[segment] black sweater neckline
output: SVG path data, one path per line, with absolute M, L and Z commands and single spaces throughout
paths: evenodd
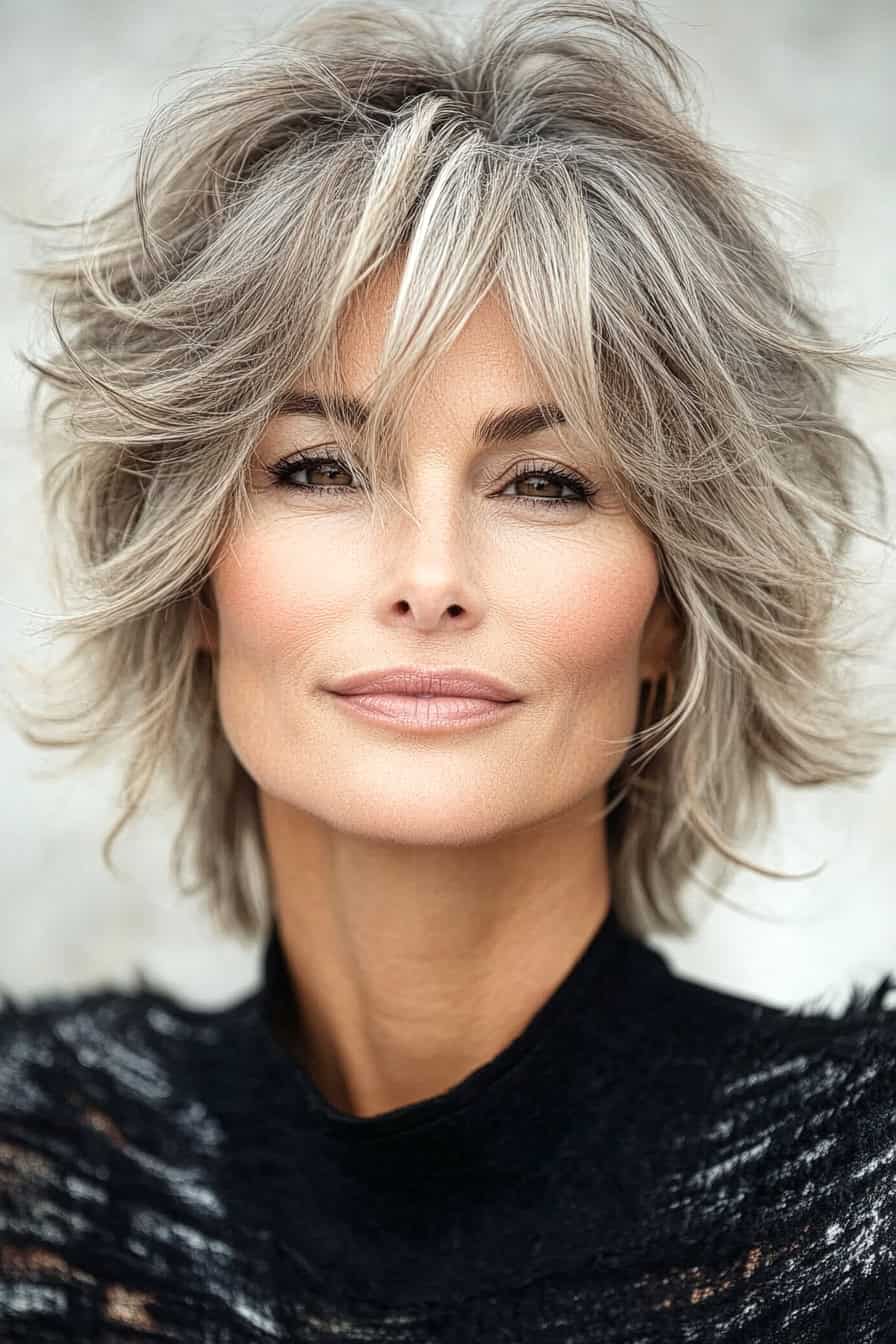
M 725 1002 L 718 1006 L 687 1009 L 692 995 L 659 952 L 627 932 L 611 909 L 558 985 L 515 1037 L 493 1057 L 443 1093 L 373 1116 L 354 1116 L 330 1105 L 286 1042 L 296 1003 L 276 922 L 268 933 L 260 989 L 237 1014 L 246 1032 L 238 1043 L 242 1086 L 221 1115 L 225 1131 L 235 1136 L 232 1156 L 245 1182 L 247 1208 L 251 1190 L 273 1191 L 303 1232 L 293 1250 L 321 1287 L 398 1304 L 459 1301 L 474 1283 L 502 1292 L 524 1281 L 536 1261 L 544 1272 L 586 1260 L 612 1227 L 612 1240 L 600 1252 L 608 1270 L 647 1248 L 655 1183 L 651 1170 L 676 1123 L 665 1099 L 671 1092 L 663 1073 L 680 1041 L 686 1042 L 686 1095 L 709 1108 L 711 1042 L 724 1036 Z M 247 1115 L 252 1117 L 250 1152 L 242 1138 Z M 545 1242 L 544 1209 L 552 1209 L 549 1240 Z M 736 1017 L 749 1006 L 736 1001 Z
M 645 977 L 672 978 L 672 973 L 662 955 L 626 931 L 612 906 L 559 984 L 516 1036 L 494 1056 L 444 1092 L 373 1116 L 356 1116 L 338 1109 L 328 1101 L 287 1043 L 295 1037 L 297 1008 L 276 918 L 272 922 L 264 949 L 260 988 L 251 1001 L 251 1023 L 259 1048 L 276 1074 L 283 1095 L 289 1096 L 303 1128 L 348 1145 L 395 1137 L 444 1121 L 477 1104 L 484 1104 L 506 1076 L 516 1070 L 526 1073 L 525 1088 L 539 1090 L 527 1071 L 538 1068 L 538 1057 L 543 1048 L 552 1057 L 567 1056 L 585 1032 L 589 1052 L 604 1049 L 613 1054 L 624 1053 L 632 1032 L 637 1030 L 636 1008 L 645 991 Z

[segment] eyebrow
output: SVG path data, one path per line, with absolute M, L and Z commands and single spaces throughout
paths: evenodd
M 512 408 L 480 417 L 473 432 L 476 440 L 485 443 L 517 440 L 557 424 L 567 423 L 559 406 L 551 401 Z M 276 403 L 274 415 L 298 415 L 326 417 L 328 411 L 335 418 L 355 428 L 363 427 L 367 419 L 367 409 L 358 399 L 346 396 L 338 396 L 325 399 L 314 393 L 289 392 Z

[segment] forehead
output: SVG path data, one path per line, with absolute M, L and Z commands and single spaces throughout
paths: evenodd
M 495 284 L 481 297 L 450 344 L 440 352 L 418 388 L 418 397 L 440 403 L 448 399 L 455 414 L 460 407 L 457 401 L 458 392 L 478 405 L 485 399 L 548 401 L 550 392 L 527 359 L 499 288 Z M 338 342 L 348 392 L 355 391 L 371 381 L 392 317 L 402 278 L 402 263 L 394 258 L 356 292 L 339 325 Z

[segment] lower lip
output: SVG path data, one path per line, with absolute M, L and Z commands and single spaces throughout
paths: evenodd
M 475 726 L 499 720 L 517 705 L 520 701 L 500 702 L 476 698 L 458 697 L 434 697 L 375 693 L 346 695 L 334 692 L 336 699 L 355 715 L 399 728 L 410 729 L 416 732 L 437 732 Z

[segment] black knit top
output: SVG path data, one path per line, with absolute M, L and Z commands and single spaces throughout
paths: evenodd
M 0 996 L 0 1340 L 239 1344 L 278 1340 L 322 1344 L 651 1344 L 655 1341 L 743 1344 L 893 1344 L 896 1333 L 896 1015 L 886 1002 L 893 978 L 854 994 L 841 1016 L 770 1007 L 683 979 L 658 952 L 625 931 L 612 911 L 562 982 L 507 1048 L 444 1093 L 373 1117 L 355 1117 L 331 1107 L 284 1043 L 294 1001 L 276 925 L 270 931 L 260 989 L 223 1009 L 191 1010 L 141 977 L 136 990 L 106 989 L 21 1003 Z

